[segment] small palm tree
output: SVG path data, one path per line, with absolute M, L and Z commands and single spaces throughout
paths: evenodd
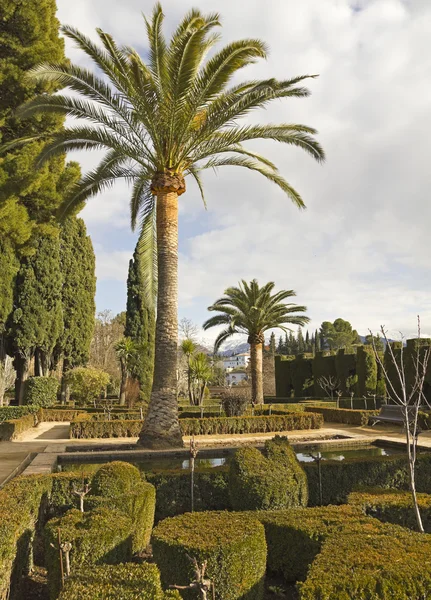
M 301 148 L 319 162 L 325 157 L 323 151 L 313 136 L 316 130 L 305 125 L 288 123 L 260 125 L 248 125 L 238 120 L 276 99 L 308 96 L 309 92 L 301 83 L 310 76 L 305 75 L 279 81 L 272 78 L 231 83 L 239 70 L 267 56 L 266 44 L 256 38 L 232 42 L 208 58 L 208 54 L 220 37 L 213 30 L 221 25 L 218 13 L 205 15 L 195 8 L 187 13 L 168 42 L 162 33 L 163 13 L 160 4 L 156 4 L 150 20 L 145 19 L 148 42 L 147 62 L 132 48 L 118 45 L 109 34 L 97 29 L 102 48 L 72 27 L 62 27 L 62 33 L 76 43 L 94 63 L 101 75 L 72 64 L 45 64 L 32 70 L 32 76 L 38 82 L 51 81 L 55 87 L 68 87 L 75 95 L 42 95 L 27 102 L 18 114 L 21 118 L 44 112 L 76 117 L 79 121 L 56 133 L 50 133 L 39 159 L 40 164 L 57 155 L 74 150 L 107 150 L 98 167 L 84 176 L 62 208 L 62 214 L 67 215 L 89 198 L 112 186 L 117 180 L 125 180 L 132 185 L 130 204 L 132 229 L 138 224 L 143 229 L 140 241 L 149 297 L 157 300 L 154 378 L 149 408 L 140 438 L 140 445 L 163 447 L 182 445 L 177 406 L 178 199 L 186 190 L 185 177 L 190 176 L 196 183 L 204 199 L 201 171 L 232 165 L 256 172 L 277 185 L 300 209 L 305 206 L 299 193 L 283 178 L 272 161 L 244 147 L 243 143 L 250 140 L 268 139 Z M 153 275 L 157 263 L 158 282 Z
M 126 403 L 126 390 L 128 378 L 132 374 L 136 361 L 137 348 L 135 343 L 131 338 L 125 337 L 116 343 L 114 347 L 117 357 L 120 362 L 121 371 L 120 394 L 120 406 L 124 406 Z
M 263 403 L 263 356 L 264 332 L 277 327 L 288 332 L 287 324 L 303 325 L 309 322 L 309 318 L 301 313 L 307 310 L 305 306 L 300 306 L 290 303 L 286 305 L 285 300 L 297 295 L 293 290 L 281 291 L 271 295 L 275 283 L 270 282 L 260 288 L 256 278 L 248 284 L 244 279 L 239 283 L 238 287 L 231 287 L 225 290 L 225 296 L 217 300 L 208 310 L 222 313 L 207 320 L 202 327 L 206 330 L 215 326 L 228 325 L 217 337 L 215 343 L 215 352 L 231 336 L 237 333 L 244 333 L 248 335 L 248 341 L 250 348 L 251 381 L 252 387 L 252 403 Z
M 192 394 L 192 375 L 191 368 L 192 358 L 196 350 L 195 343 L 189 337 L 181 341 L 181 348 L 182 354 L 186 357 L 187 363 L 187 385 L 189 401 L 192 406 L 194 404 Z
M 214 374 L 209 360 L 206 354 L 198 351 L 192 358 L 190 363 L 190 367 L 192 390 L 192 404 L 202 407 L 205 391 L 209 382 Z

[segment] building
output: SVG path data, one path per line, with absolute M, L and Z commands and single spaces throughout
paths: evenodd
M 231 371 L 226 373 L 226 381 L 227 385 L 232 386 L 234 386 L 242 382 L 247 381 L 248 376 L 245 370 L 237 369 L 239 370 Z
M 233 369 L 240 368 L 244 369 L 248 366 L 250 359 L 250 353 L 246 352 L 247 353 L 242 353 L 228 357 L 223 358 L 223 366 L 226 371 L 229 371 Z

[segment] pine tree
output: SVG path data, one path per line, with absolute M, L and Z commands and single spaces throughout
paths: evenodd
M 272 356 L 275 356 L 276 352 L 276 341 L 275 334 L 273 331 L 270 336 L 269 347 L 269 351 Z
M 153 308 L 148 306 L 147 296 L 145 292 L 145 280 L 142 268 L 138 241 L 133 257 L 130 261 L 127 284 L 127 302 L 125 336 L 133 340 L 138 348 L 140 358 L 136 366 L 134 374 L 139 381 L 142 396 L 147 402 L 150 396 L 153 376 L 154 360 L 155 318 L 155 313 Z
M 65 220 L 61 227 L 60 240 L 60 264 L 63 277 L 62 300 L 64 331 L 57 344 L 56 351 L 57 359 L 63 357 L 63 374 L 71 368 L 85 365 L 88 361 L 90 345 L 93 333 L 95 320 L 95 303 L 94 299 L 96 287 L 94 250 L 83 220 L 72 216 Z M 62 401 L 67 400 L 67 386 L 63 378 L 62 391 Z

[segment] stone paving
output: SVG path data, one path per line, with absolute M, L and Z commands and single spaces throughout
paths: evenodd
M 0 442 L 0 486 L 11 477 L 21 472 L 28 474 L 50 472 L 56 461 L 57 454 L 64 452 L 66 446 L 117 446 L 136 443 L 137 438 L 123 438 L 70 440 L 68 436 L 69 428 L 69 423 L 65 422 L 48 423 L 44 422 L 23 434 L 16 441 L 8 442 Z M 292 443 L 299 444 L 306 444 L 311 440 L 315 441 L 320 440 L 329 445 L 337 445 L 346 443 L 339 440 L 324 440 L 330 436 L 340 435 L 350 437 L 349 444 L 372 442 L 378 439 L 383 441 L 404 443 L 405 439 L 401 428 L 396 426 L 380 425 L 373 427 L 356 427 L 327 422 L 324 427 L 318 430 L 308 430 L 281 432 L 277 435 L 287 435 Z M 268 439 L 274 437 L 274 433 L 260 434 L 218 435 L 194 436 L 200 447 L 238 446 L 244 444 L 262 444 Z M 420 434 L 419 445 L 425 449 L 431 449 L 431 431 Z M 190 437 L 184 436 L 185 447 L 189 445 Z

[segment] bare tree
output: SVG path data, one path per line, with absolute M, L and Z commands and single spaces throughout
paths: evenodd
M 401 334 L 401 345 L 399 352 L 395 352 L 393 345 L 389 342 L 385 326 L 381 326 L 380 331 L 386 343 L 387 355 L 393 368 L 393 377 L 390 377 L 373 338 L 372 345 L 375 357 L 382 370 L 386 382 L 389 398 L 396 404 L 400 406 L 403 417 L 408 461 L 409 483 L 418 530 L 423 533 L 424 529 L 417 500 L 415 472 L 418 436 L 420 432 L 418 425 L 418 415 L 422 402 L 427 402 L 424 392 L 424 384 L 431 351 L 431 347 L 421 344 L 421 329 L 419 315 L 417 321 L 417 336 L 413 352 L 408 362 L 409 370 L 412 374 L 407 378 L 406 359 L 404 345 L 405 337 Z
M 187 586 L 171 585 L 168 587 L 175 589 L 185 590 L 189 589 L 198 591 L 201 600 L 210 600 L 208 595 L 212 590 L 212 597 L 215 598 L 215 590 L 214 585 L 211 579 L 205 578 L 205 574 L 207 565 L 207 561 L 204 561 L 200 566 L 198 563 L 196 558 L 191 558 L 188 554 L 187 557 L 193 565 L 194 575 L 194 580 Z
M 333 401 L 334 396 L 334 392 L 340 387 L 340 381 L 334 376 L 323 376 L 319 378 L 318 377 L 317 382 L 319 385 Z
M 181 339 L 187 339 L 193 341 L 195 344 L 197 341 L 197 337 L 199 334 L 200 329 L 193 321 L 187 318 L 182 318 L 179 323 L 178 327 L 179 335 Z

